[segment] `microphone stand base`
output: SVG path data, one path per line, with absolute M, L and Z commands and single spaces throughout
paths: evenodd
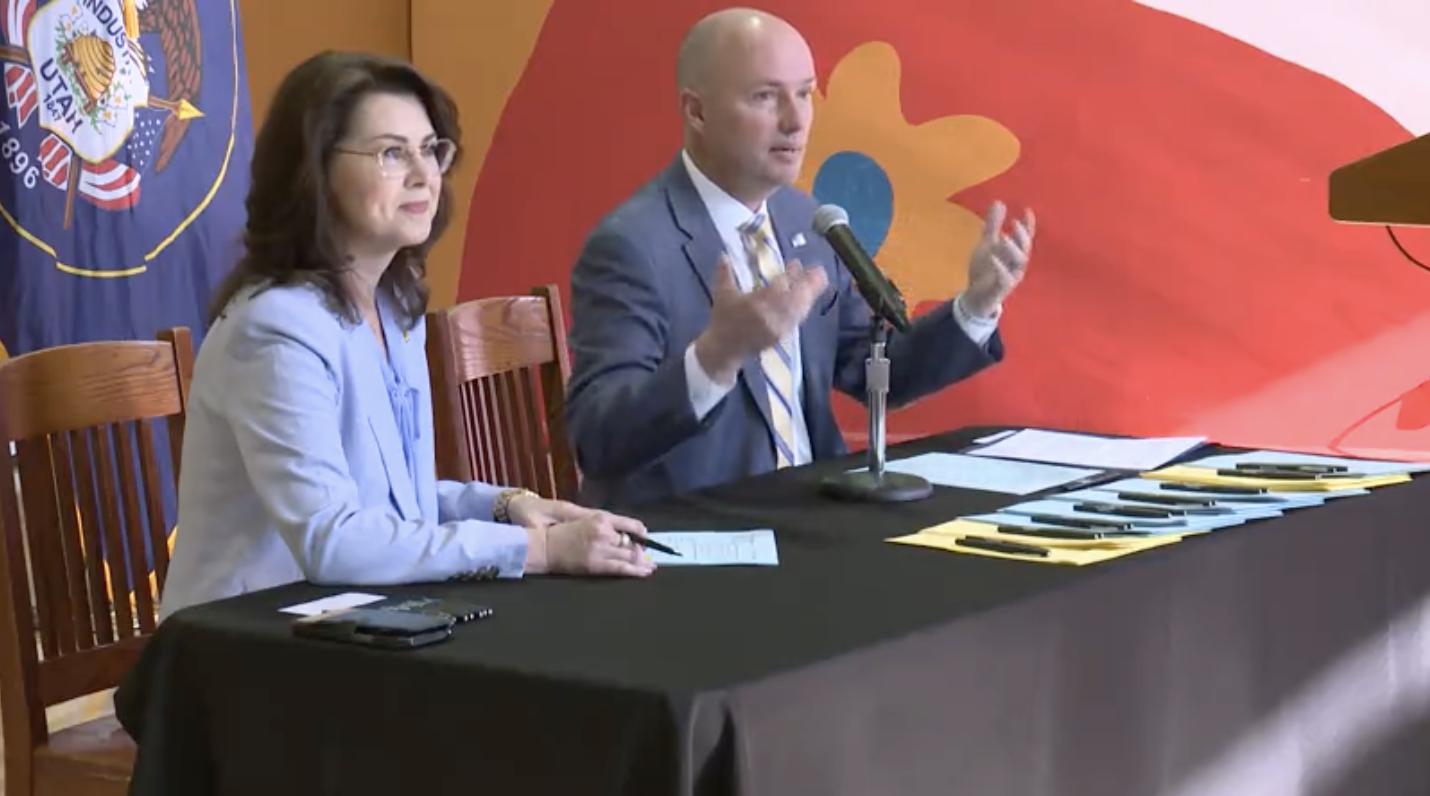
M 885 471 L 877 476 L 866 470 L 841 473 L 826 477 L 820 483 L 820 492 L 829 496 L 849 501 L 891 503 L 920 500 L 930 496 L 934 487 L 927 481 L 919 476 Z

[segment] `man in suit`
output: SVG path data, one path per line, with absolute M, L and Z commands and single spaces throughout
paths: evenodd
M 692 28 L 681 46 L 677 70 L 685 148 L 670 166 L 602 221 L 588 240 L 572 274 L 574 370 L 568 392 L 567 419 L 584 476 L 583 499 L 598 505 L 642 502 L 847 452 L 829 404 L 832 387 L 864 399 L 870 310 L 830 247 L 810 229 L 815 201 L 794 188 L 812 119 L 815 72 L 810 48 L 795 28 L 775 16 L 748 9 L 730 9 L 707 16 Z M 889 403 L 906 404 L 1002 359 L 997 323 L 1003 301 L 1023 277 L 1034 235 L 1032 212 L 1003 232 L 1004 207 L 996 202 L 986 218 L 985 235 L 969 261 L 967 287 L 957 298 L 916 320 L 910 332 L 892 336 L 886 353 L 892 363 Z

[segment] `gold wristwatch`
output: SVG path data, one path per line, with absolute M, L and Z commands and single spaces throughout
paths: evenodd
M 494 522 L 511 523 L 509 509 L 511 501 L 519 497 L 526 496 L 540 497 L 537 493 L 531 490 L 523 488 L 512 488 L 500 491 L 493 504 L 492 514 Z

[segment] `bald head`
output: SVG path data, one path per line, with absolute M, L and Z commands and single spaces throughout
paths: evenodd
M 812 53 L 801 35 L 787 21 L 754 9 L 737 8 L 716 12 L 697 23 L 682 42 L 677 69 L 686 150 L 702 173 L 730 194 L 754 209 L 779 186 L 792 184 L 798 175 L 812 117 L 815 77 Z
M 797 30 L 785 20 L 766 12 L 750 8 L 729 8 L 708 15 L 693 25 L 682 41 L 677 58 L 677 87 L 682 90 L 699 90 L 709 87 L 710 81 L 727 68 L 730 60 L 747 58 L 752 49 L 773 45 L 799 48 L 808 51 L 807 45 Z

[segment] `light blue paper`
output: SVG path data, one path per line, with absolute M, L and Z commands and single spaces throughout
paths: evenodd
M 1217 504 L 1216 508 L 1228 511 L 1249 519 L 1262 519 L 1282 516 L 1283 512 L 1313 505 L 1320 505 L 1319 501 L 1314 504 L 1297 503 L 1277 504 L 1239 503 Z M 1054 499 L 1069 502 L 1093 501 L 1124 504 L 1136 506 L 1168 509 L 1177 507 L 1170 504 L 1130 500 L 1118 497 L 1118 492 L 1099 488 L 1078 491 L 1054 496 Z M 1197 515 L 1190 516 L 1231 516 L 1230 514 L 1210 515 Z
M 1131 491 L 1150 492 L 1175 496 L 1207 498 L 1217 500 L 1219 505 L 1235 506 L 1242 502 L 1251 503 L 1251 501 L 1236 501 L 1240 496 L 1198 492 L 1173 488 L 1172 483 L 1140 478 L 1130 478 L 1106 484 L 1098 485 L 1098 489 L 1108 491 Z M 1295 504 L 1302 506 L 1312 506 L 1319 505 L 1328 499 L 1363 495 L 1369 494 L 1369 490 L 1362 488 L 1312 492 L 1276 492 L 1250 496 L 1260 498 L 1274 497 L 1278 499 L 1278 503 L 1257 502 L 1256 505 L 1278 505 L 1285 508 Z
M 649 549 L 647 551 L 658 566 L 713 566 L 734 565 L 777 566 L 779 562 L 774 534 L 769 528 L 743 531 L 674 531 L 649 533 L 649 537 L 682 553 L 679 557 Z
M 1180 534 L 1216 530 L 1243 524 L 1247 519 L 1236 514 L 1224 517 L 1215 518 L 1218 522 L 1179 523 L 1168 527 L 1153 527 L 1138 525 L 1128 529 L 1140 535 L 1157 535 Z M 1081 530 L 1094 532 L 1098 529 L 1081 529 L 1035 521 L 1024 515 L 1005 511 L 974 515 L 963 518 L 972 521 L 996 525 L 1012 525 L 1033 528 L 1075 532 Z M 1100 515 L 1087 514 L 1084 518 L 1094 518 Z M 1125 520 L 1130 518 L 1119 518 Z
M 1236 525 L 1251 519 L 1279 516 L 1280 513 L 1247 515 L 1240 513 L 1228 515 L 1189 515 L 1164 518 L 1145 518 L 1080 511 L 1075 509 L 1075 503 L 1062 500 L 1049 499 L 1026 502 L 1000 509 L 999 513 L 1023 517 L 1029 514 L 1042 514 L 1073 519 L 1127 523 L 1133 524 L 1131 530 L 1159 532 L 1184 532 L 1192 530 L 1206 530 Z
M 1100 474 L 1100 470 L 979 457 L 942 452 L 925 454 L 886 463 L 886 471 L 920 476 L 937 485 L 1019 495 L 1026 495 Z

